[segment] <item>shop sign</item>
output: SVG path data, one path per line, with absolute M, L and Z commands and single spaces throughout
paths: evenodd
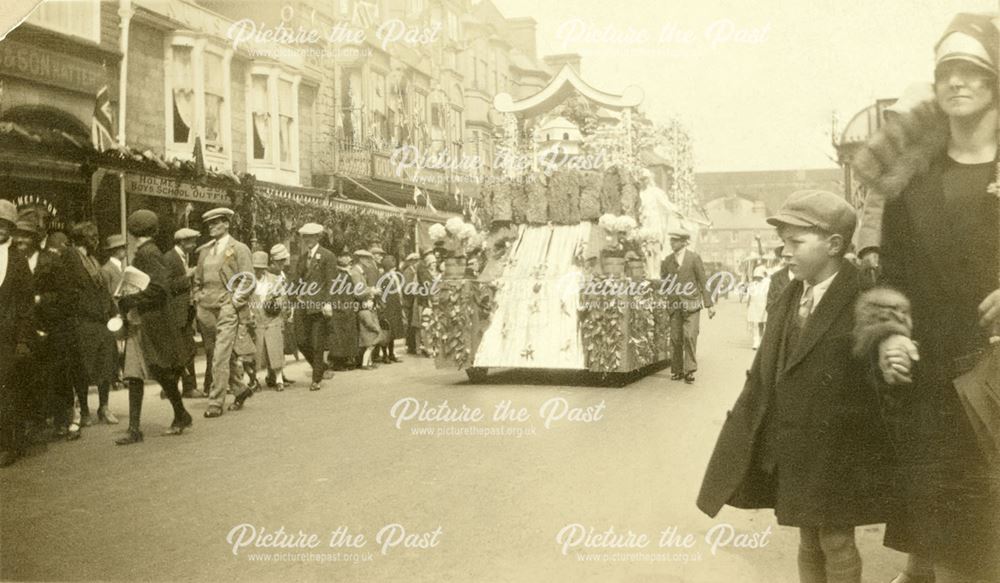
M 0 73 L 39 83 L 50 85 L 83 93 L 96 94 L 100 88 L 108 83 L 107 73 L 97 64 L 77 57 L 57 52 L 38 46 L 7 39 L 0 43 Z
M 227 205 L 231 203 L 230 198 L 225 189 L 201 185 L 161 176 L 133 174 L 125 174 L 125 190 L 130 194 L 139 194 L 157 197 L 188 200 L 197 202 L 212 203 Z

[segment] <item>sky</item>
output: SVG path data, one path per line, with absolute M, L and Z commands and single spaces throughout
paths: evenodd
M 583 78 L 596 87 L 619 94 L 627 85 L 639 85 L 646 92 L 642 107 L 655 122 L 677 116 L 691 132 L 694 141 L 695 171 L 775 170 L 837 167 L 830 134 L 835 113 L 842 129 L 854 114 L 881 98 L 895 98 L 910 83 L 933 80 L 933 46 L 955 13 L 997 11 L 998 0 L 624 0 L 493 0 L 505 17 L 531 16 L 538 22 L 538 54 L 581 53 Z

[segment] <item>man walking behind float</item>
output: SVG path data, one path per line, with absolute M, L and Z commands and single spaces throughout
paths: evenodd
M 194 291 L 197 310 L 207 354 L 211 354 L 213 378 L 208 407 L 204 414 L 207 419 L 222 416 L 227 388 L 231 385 L 235 392 L 235 400 L 228 410 L 239 410 L 252 394 L 251 388 L 241 382 L 242 370 L 233 357 L 240 321 L 253 317 L 247 302 L 254 289 L 254 282 L 244 280 L 252 277 L 253 271 L 250 249 L 229 234 L 230 218 L 235 212 L 227 208 L 215 208 L 203 214 L 203 221 L 215 243 L 202 247 L 195 273 Z
M 683 380 L 690 385 L 695 379 L 694 374 L 697 370 L 696 352 L 701 310 L 706 307 L 710 318 L 714 317 L 715 313 L 711 296 L 708 289 L 704 266 L 700 256 L 687 248 L 690 237 L 687 233 L 680 231 L 673 231 L 669 234 L 671 247 L 674 252 L 661 262 L 661 277 L 664 281 L 661 289 L 665 294 L 670 321 L 672 353 L 671 363 L 672 373 L 671 380 Z

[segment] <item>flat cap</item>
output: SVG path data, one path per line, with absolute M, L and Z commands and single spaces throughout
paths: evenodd
M 190 228 L 185 227 L 177 230 L 174 234 L 174 241 L 180 241 L 186 239 L 192 238 L 196 238 L 200 236 L 200 232 Z
M 668 232 L 668 237 L 672 239 L 690 239 L 690 234 L 685 231 L 679 229 L 675 229 Z
M 299 234 L 306 235 L 319 235 L 323 233 L 324 227 L 318 223 L 314 223 L 310 222 L 305 224 L 298 230 Z
M 832 234 L 839 234 L 849 239 L 853 236 L 857 221 L 855 209 L 842 197 L 831 192 L 819 190 L 803 190 L 792 193 L 775 215 L 767 219 L 768 223 L 775 226 L 786 225 L 818 228 Z
M 146 209 L 140 209 L 132 213 L 127 220 L 127 230 L 134 235 L 139 236 L 145 236 L 152 235 L 158 227 L 158 216 L 153 211 Z
M 271 247 L 270 251 L 270 255 L 273 260 L 282 260 L 290 258 L 290 254 L 288 250 L 284 245 L 279 243 Z
M 126 246 L 126 239 L 124 235 L 119 234 L 116 234 L 106 237 L 103 249 L 106 250 L 110 250 L 120 248 Z
M 13 224 L 17 222 L 18 216 L 16 207 L 13 202 L 6 200 L 0 200 L 0 220 L 5 220 Z
M 252 266 L 255 268 L 268 268 L 269 262 L 268 253 L 263 251 L 255 251 L 252 255 Z
M 225 207 L 218 207 L 202 213 L 202 222 L 208 222 L 218 218 L 224 218 L 228 220 L 234 215 L 234 211 Z
M 373 255 L 370 251 L 363 249 L 359 249 L 355 251 L 354 251 L 353 255 L 359 257 L 373 257 Z
M 415 261 L 420 259 L 420 255 L 418 253 L 414 252 L 412 253 L 411 253 L 405 257 L 404 261 Z
M 387 253 L 378 245 L 374 245 L 369 248 L 369 250 L 372 254 L 376 254 L 376 253 L 384 255 Z

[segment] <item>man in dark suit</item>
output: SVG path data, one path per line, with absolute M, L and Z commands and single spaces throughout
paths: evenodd
M 9 201 L 0 199 L 0 467 L 10 466 L 22 455 L 26 446 L 25 435 L 25 423 L 29 413 L 25 410 L 30 402 L 25 393 L 32 388 L 25 377 L 32 342 L 33 330 L 30 317 L 32 306 L 33 290 L 30 271 L 25 257 L 11 246 L 11 234 L 15 227 L 17 217 L 15 206 Z
M 404 318 L 406 343 L 407 354 L 417 355 L 416 327 L 412 326 L 413 310 L 415 295 L 409 291 L 410 287 L 416 285 L 418 279 L 417 274 L 417 266 L 420 262 L 420 257 L 418 253 L 411 253 L 406 257 L 400 270 L 403 278 L 403 299 L 402 299 Z
M 326 365 L 323 355 L 327 345 L 327 329 L 328 321 L 333 315 L 333 308 L 330 299 L 330 287 L 336 275 L 336 258 L 331 251 L 321 246 L 319 242 L 324 229 L 322 225 L 315 223 L 306 223 L 299 230 L 303 252 L 298 259 L 292 279 L 292 283 L 299 291 L 295 308 L 299 348 L 312 368 L 312 380 L 309 391 L 320 390 Z
M 93 423 L 88 404 L 88 388 L 91 383 L 98 387 L 99 398 L 98 419 L 103 423 L 116 424 L 117 420 L 108 408 L 110 386 L 117 379 L 118 356 L 116 340 L 106 326 L 115 309 L 105 281 L 102 277 L 96 254 L 99 243 L 98 230 L 94 223 L 87 221 L 74 224 L 70 233 L 72 244 L 63 255 L 63 267 L 67 275 L 66 301 L 73 313 L 72 323 L 77 340 L 77 351 L 72 355 L 76 361 L 72 368 L 74 385 L 84 427 Z
M 181 379 L 183 389 L 182 396 L 190 398 L 208 396 L 197 392 L 194 365 L 195 344 L 193 334 L 194 308 L 192 302 L 192 282 L 195 268 L 187 266 L 189 255 L 197 247 L 197 238 L 201 235 L 198 231 L 188 228 L 181 228 L 174 233 L 175 246 L 164 254 L 164 262 L 168 270 L 169 285 L 172 296 L 170 310 L 175 326 L 180 332 L 182 342 L 189 345 L 186 351 L 192 355 L 184 368 Z
M 13 245 L 27 261 L 35 296 L 32 312 L 32 322 L 35 331 L 31 345 L 34 374 L 30 374 L 31 396 L 39 405 L 34 408 L 36 425 L 41 426 L 47 417 L 53 417 L 54 437 L 76 440 L 81 436 L 80 425 L 74 405 L 73 378 L 77 338 L 72 324 L 73 308 L 66 295 L 69 285 L 68 274 L 60 254 L 65 251 L 62 246 L 54 244 L 57 233 L 50 237 L 48 249 L 38 248 L 44 232 L 36 219 L 38 215 L 30 212 L 22 212 L 18 219 Z
M 697 369 L 696 353 L 701 311 L 703 307 L 707 309 L 710 318 L 714 317 L 713 299 L 708 288 L 704 266 L 701 257 L 687 248 L 691 236 L 683 231 L 670 232 L 670 245 L 674 252 L 661 263 L 662 292 L 665 296 L 670 317 L 672 354 L 671 363 L 673 381 L 682 379 L 689 384 L 694 382 Z
M 149 282 L 144 290 L 121 297 L 118 302 L 121 313 L 127 315 L 130 309 L 136 308 L 140 321 L 139 344 L 141 348 L 141 356 L 151 376 L 160 384 L 171 404 L 175 418 L 165 435 L 179 435 L 192 425 L 192 418 L 184 407 L 178 383 L 181 372 L 190 355 L 187 351 L 189 346 L 181 342 L 178 329 L 174 326 L 170 309 L 171 296 L 168 272 L 161 252 L 153 239 L 158 231 L 159 220 L 156 214 L 145 209 L 133 212 L 127 219 L 128 233 L 136 238 L 136 252 L 131 265 L 148 276 Z M 127 445 L 144 441 L 140 426 L 144 388 L 142 378 L 128 378 L 129 398 L 129 428 L 126 436 L 115 441 L 119 445 Z

